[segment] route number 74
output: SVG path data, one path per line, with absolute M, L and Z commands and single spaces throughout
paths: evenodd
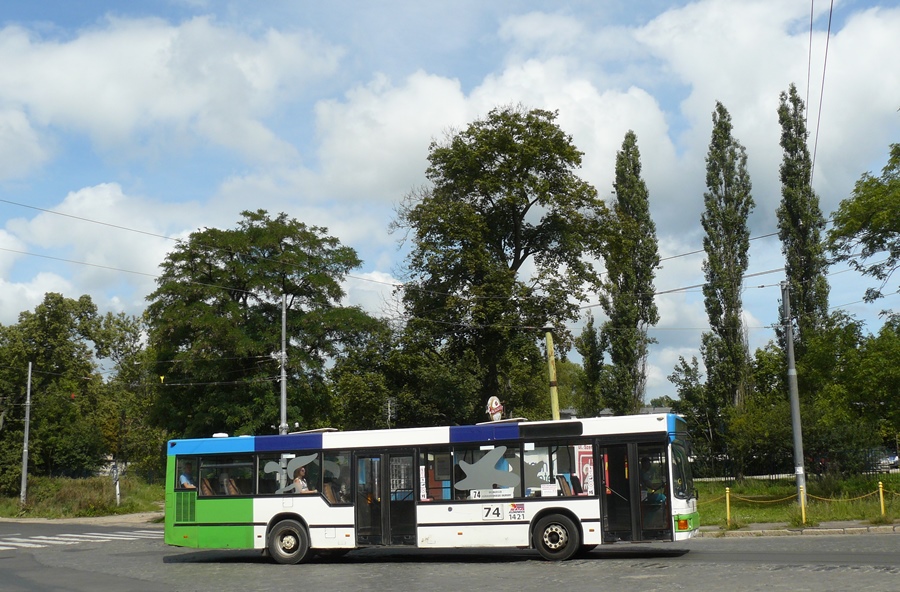
M 504 520 L 503 505 L 484 505 L 482 508 L 482 516 L 483 520 Z

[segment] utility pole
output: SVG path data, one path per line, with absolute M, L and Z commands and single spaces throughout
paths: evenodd
M 548 361 L 549 380 L 551 404 L 552 420 L 560 420 L 558 397 L 557 380 L 556 373 L 555 358 L 552 333 L 553 327 L 549 324 L 544 327 L 545 332 Z
M 24 506 L 26 502 L 27 486 L 28 458 L 30 420 L 31 388 L 32 362 L 28 362 L 28 366 L 27 389 L 25 411 L 25 416 L 24 439 L 21 476 L 20 499 L 20 505 Z
M 286 349 L 286 293 L 282 294 L 282 323 L 281 346 L 281 386 L 280 409 L 280 415 L 279 434 L 283 435 L 288 433 L 286 395 L 287 391 L 286 376 L 286 360 L 287 356 Z
M 789 282 L 781 281 L 783 309 L 783 329 L 785 334 L 788 375 L 788 385 L 790 398 L 796 482 L 799 502 L 805 509 L 806 501 L 806 488 L 802 434 L 797 375 L 795 364 L 793 344 L 793 330 L 791 320 Z

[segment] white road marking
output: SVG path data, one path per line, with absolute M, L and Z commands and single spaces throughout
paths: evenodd
M 0 537 L 0 551 L 28 548 L 44 548 L 50 545 L 68 545 L 91 542 L 104 542 L 145 539 L 163 539 L 163 532 L 159 530 L 138 530 L 136 531 L 121 531 L 106 533 L 95 532 L 83 533 L 64 533 L 57 535 L 36 535 L 24 537 L 19 533 L 14 533 L 10 536 Z

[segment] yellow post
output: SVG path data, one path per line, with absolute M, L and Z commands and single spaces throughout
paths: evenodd
M 801 517 L 802 524 L 805 525 L 806 523 L 806 503 L 805 505 L 806 498 L 803 485 L 799 487 L 800 493 Z
M 881 512 L 882 517 L 886 516 L 885 515 L 884 493 L 883 492 L 883 482 L 879 481 L 878 485 L 879 487 L 879 492 Z
M 552 420 L 560 420 L 558 397 L 557 381 L 555 363 L 555 357 L 553 345 L 552 330 L 552 326 L 548 324 L 545 328 L 546 334 L 546 344 L 548 360 L 549 379 Z
M 726 525 L 729 526 L 731 525 L 730 510 L 730 488 L 726 486 Z

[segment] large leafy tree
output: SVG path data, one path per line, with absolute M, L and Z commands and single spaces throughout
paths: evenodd
M 474 357 L 470 353 L 459 359 L 442 357 L 425 344 L 415 341 L 416 335 L 407 332 L 398 336 L 387 330 L 374 333 L 364 346 L 357 348 L 335 366 L 330 373 L 334 384 L 342 426 L 349 429 L 365 429 L 375 427 L 408 427 L 465 423 L 478 415 L 478 402 L 473 393 L 477 393 L 478 376 L 469 369 L 474 363 Z
M 749 357 L 741 320 L 743 276 L 748 266 L 749 235 L 748 218 L 754 206 L 745 148 L 732 136 L 731 116 L 721 102 L 717 102 L 713 115 L 713 131 L 707 157 L 707 190 L 704 194 L 705 210 L 700 219 L 705 232 L 703 245 L 706 256 L 703 266 L 706 282 L 703 287 L 704 301 L 711 329 L 703 338 L 704 360 L 708 374 L 706 387 L 711 398 L 723 406 L 739 404 L 747 390 L 749 381 Z
M 727 452 L 734 465 L 734 475 L 783 473 L 792 469 L 792 447 L 790 409 L 786 393 L 786 359 L 782 350 L 771 342 L 765 348 L 757 349 L 752 366 L 754 388 L 745 399 L 742 406 L 728 408 L 725 413 L 727 420 Z
M 856 183 L 851 197 L 842 201 L 833 216 L 834 225 L 828 234 L 828 247 L 838 261 L 845 261 L 853 268 L 882 282 L 878 288 L 869 288 L 865 294 L 865 299 L 871 302 L 883 296 L 882 292 L 896 269 L 900 260 L 900 144 L 891 144 L 889 159 L 879 178 L 866 172 Z
M 786 274 L 790 289 L 792 322 L 796 333 L 795 342 L 799 354 L 803 352 L 803 338 L 821 326 L 827 316 L 829 287 L 826 276 L 828 264 L 822 239 L 825 221 L 819 206 L 819 200 L 811 185 L 812 164 L 807 144 L 808 134 L 805 121 L 805 106 L 798 94 L 795 85 L 791 84 L 788 91 L 780 94 L 778 117 L 782 129 L 780 142 L 783 152 L 780 174 L 782 189 L 782 201 L 777 211 L 778 229 L 786 264 Z
M 341 306 L 343 277 L 361 263 L 354 250 L 326 234 L 325 229 L 304 224 L 281 213 L 274 218 L 261 211 L 245 211 L 235 230 L 207 229 L 195 232 L 168 255 L 148 308 L 150 346 L 155 354 L 160 393 L 155 406 L 155 420 L 176 435 L 200 436 L 222 431 L 233 433 L 271 433 L 279 423 L 282 296 L 287 303 L 287 331 L 288 419 L 310 427 L 328 423 L 331 403 L 325 380 L 326 360 L 340 354 L 344 346 L 353 346 L 362 329 L 369 327 L 374 320 L 357 308 Z
M 818 332 L 808 340 L 806 355 L 796 363 L 798 374 L 804 377 L 801 394 L 801 409 L 803 416 L 805 453 L 815 459 L 827 459 L 833 469 L 861 469 L 864 458 L 860 451 L 881 444 L 880 424 L 894 406 L 894 395 L 890 385 L 896 383 L 895 361 L 890 358 L 896 351 L 896 341 L 890 346 L 891 338 L 881 342 L 879 346 L 888 345 L 886 349 L 871 346 L 873 338 L 865 333 L 863 323 L 841 311 L 835 311 L 827 318 Z M 883 359 L 880 354 L 888 354 Z
M 600 290 L 600 277 L 585 255 L 597 254 L 597 222 L 605 207 L 593 188 L 575 174 L 583 156 L 557 124 L 555 112 L 508 107 L 494 110 L 465 129 L 431 145 L 427 174 L 432 186 L 409 194 L 399 210 L 395 227 L 408 230 L 412 238 L 408 259 L 408 282 L 403 286 L 402 296 L 411 331 L 428 336 L 429 348 L 455 359 L 472 352 L 479 381 L 479 408 L 491 396 L 505 390 L 519 398 L 512 406 L 521 409 L 536 408 L 536 394 L 513 382 L 522 363 L 529 364 L 529 376 L 542 371 L 539 356 L 531 355 L 546 323 L 559 327 L 578 316 L 578 302 L 585 299 L 586 289 Z M 563 352 L 568 336 L 559 329 L 559 344 Z
M 29 445 L 29 470 L 30 474 L 79 476 L 91 473 L 103 463 L 105 450 L 99 432 L 96 410 L 103 394 L 102 386 L 96 374 L 92 348 L 97 324 L 97 310 L 90 297 L 85 295 L 76 300 L 64 297 L 57 293 L 47 293 L 35 310 L 20 313 L 17 325 L 0 327 L 0 450 L 0 488 L 8 493 L 19 485 L 24 427 L 24 416 L 28 363 L 32 363 L 31 391 L 32 397 Z
M 607 272 L 600 303 L 609 319 L 603 324 L 604 343 L 608 344 L 611 367 L 611 388 L 602 394 L 606 405 L 617 414 L 636 413 L 643 404 L 646 382 L 646 360 L 651 339 L 646 330 L 658 322 L 659 316 L 654 299 L 654 278 L 659 259 L 655 225 L 650 215 L 648 190 L 641 176 L 641 161 L 635 132 L 628 131 L 616 158 L 613 208 L 604 221 L 606 239 L 602 246 Z

